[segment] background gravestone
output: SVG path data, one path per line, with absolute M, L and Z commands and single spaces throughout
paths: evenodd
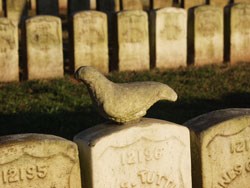
M 136 10 L 134 11 L 129 11 L 119 12 L 117 16 L 118 16 L 118 47 L 119 51 L 118 53 L 119 59 L 118 66 L 120 71 L 135 70 L 144 70 L 149 69 L 149 49 L 148 24 L 148 20 L 147 13 L 143 11 Z
M 223 61 L 224 38 L 223 25 L 223 9 L 220 7 L 216 7 L 208 5 L 204 5 L 199 7 L 194 10 L 195 11 L 194 16 L 195 21 L 194 36 L 195 36 L 194 41 L 194 64 L 197 65 L 211 64 L 218 63 L 222 63 Z
M 206 4 L 206 1 L 204 0 L 181 0 L 181 6 L 186 9 L 192 8 L 198 6 Z
M 156 11 L 156 68 L 166 68 L 173 67 L 186 66 L 187 58 L 187 14 L 186 10 L 178 8 L 169 7 Z
M 249 55 L 250 47 L 249 45 L 250 41 L 250 4 L 236 4 L 238 5 L 234 5 L 231 9 L 231 28 L 230 26 L 231 31 L 230 44 L 231 44 L 230 49 L 231 53 L 230 60 L 231 63 L 246 62 L 250 62 L 250 53 Z
M 46 187 L 63 188 L 81 188 L 81 184 L 79 162 L 77 146 L 72 142 L 66 140 L 55 136 L 35 134 L 24 134 L 22 135 L 16 135 L 0 137 L 1 150 L 0 163 L 0 172 L 1 176 L 0 183 L 0 187 L 5 188 L 42 188 Z
M 234 3 L 249 3 L 249 0 L 234 0 Z
M 3 2 L 4 1 L 0 0 L 0 16 L 3 16 L 4 14 L 3 6 Z
M 74 64 L 75 65 L 74 69 L 77 70 L 81 66 L 92 66 L 96 68 L 100 71 L 104 73 L 108 73 L 109 69 L 108 45 L 107 22 L 107 17 L 105 13 L 94 11 L 84 11 L 78 13 L 74 15 Z
M 120 11 L 120 0 L 97 0 L 97 8 L 99 11 L 110 12 L 116 12 Z
M 59 5 L 58 0 L 37 0 L 36 4 L 37 6 L 37 14 L 40 15 L 52 15 L 57 16 L 59 13 Z
M 191 133 L 192 169 L 193 187 L 213 188 L 238 187 L 248 187 L 250 182 L 250 161 L 249 157 L 250 149 L 250 140 L 249 136 L 250 132 L 250 109 L 225 109 L 204 114 L 185 123 L 192 131 Z
M 61 21 L 59 18 L 52 16 L 38 16 L 31 18 L 26 21 L 26 26 L 27 48 L 27 59 L 28 79 L 39 79 L 54 78 L 63 77 L 63 64 L 62 41 L 62 34 Z
M 6 10 L 7 18 L 8 18 L 16 22 L 17 23 L 19 23 L 26 18 L 28 13 L 27 0 L 7 0 L 6 3 Z
M 0 82 L 18 81 L 19 79 L 19 68 L 18 61 L 19 63 L 18 48 L 18 29 L 16 24 L 12 20 L 5 18 L 0 18 L 0 73 L 1 71 L 0 78 Z
M 191 188 L 191 171 L 190 156 L 189 131 L 185 127 L 164 121 L 144 118 L 138 123 L 131 123 L 127 125 L 119 125 L 110 123 L 99 125 L 84 131 L 75 136 L 74 140 L 78 145 L 81 160 L 83 180 L 85 183 L 86 188 L 104 188 L 117 187 L 121 188 L 144 187 L 174 187 Z
M 173 0 L 152 0 L 152 9 L 157 9 L 162 8 L 169 7 L 173 6 Z

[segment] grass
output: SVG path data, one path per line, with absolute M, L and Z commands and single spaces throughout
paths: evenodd
M 85 86 L 81 83 L 79 83 L 69 76 L 65 76 L 65 78 L 56 80 L 29 81 L 20 83 L 12 83 L 0 85 L 0 135 L 14 134 L 19 133 L 28 133 L 32 132 L 58 135 L 71 140 L 75 134 L 87 128 L 106 121 L 93 108 Z M 160 101 L 151 107 L 148 112 L 147 117 L 156 118 L 170 121 L 181 124 L 190 119 L 204 113 L 219 109 L 228 108 L 250 108 L 250 64 L 241 64 L 237 66 L 211 66 L 182 68 L 175 70 L 155 70 L 143 72 L 136 72 L 112 73 L 108 76 L 110 80 L 117 82 L 148 81 L 156 81 L 168 84 L 179 94 L 178 102 L 172 103 Z

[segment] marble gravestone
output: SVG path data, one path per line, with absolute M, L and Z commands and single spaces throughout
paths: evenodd
M 13 135 L 0 137 L 0 149 L 1 153 L 0 158 L 0 188 L 42 188 L 46 187 L 55 188 L 81 188 L 81 183 L 79 163 L 78 152 L 76 144 L 59 137 L 49 135 L 33 134 L 23 134 L 19 135 Z
M 187 122 L 184 124 L 192 130 L 191 134 L 192 156 L 192 169 L 193 187 L 213 188 L 242 187 L 249 187 L 250 181 L 250 160 L 249 156 L 250 152 L 250 109 L 227 109 L 207 113 L 209 114 L 202 115 Z
M 8 18 L 12 20 L 17 24 L 21 22 L 24 18 L 26 18 L 28 13 L 27 0 L 6 0 L 6 12 L 7 18 Z
M 173 5 L 173 0 L 153 0 L 152 3 L 152 9 L 158 9 L 168 7 L 172 7 Z
M 143 5 L 141 0 L 121 0 L 122 4 L 121 3 L 122 9 L 123 10 L 143 10 Z
M 157 10 L 156 13 L 156 68 L 171 68 L 175 67 L 176 68 L 180 66 L 186 66 L 187 64 L 187 13 L 185 9 L 170 7 L 165 8 Z
M 194 10 L 194 17 L 195 22 L 194 31 L 194 55 L 194 64 L 196 65 L 215 64 L 222 63 L 223 61 L 224 43 L 223 20 L 223 10 L 221 7 L 217 7 L 209 5 L 205 5 L 199 7 Z
M 28 79 L 41 79 L 56 78 L 63 77 L 63 62 L 62 39 L 62 34 L 61 21 L 59 18 L 52 16 L 37 16 L 27 20 L 26 22 L 27 54 L 27 59 Z
M 119 12 L 117 16 L 118 26 L 118 55 L 119 59 L 118 66 L 119 71 L 128 71 L 149 70 L 149 44 L 148 17 L 146 12 L 138 10 L 129 11 Z
M 0 74 L 0 82 L 4 82 L 17 81 L 19 80 L 19 65 L 18 46 L 18 30 L 17 26 L 14 21 L 11 20 L 6 18 L 0 18 Z
M 159 120 L 145 118 L 139 122 L 121 126 L 116 124 L 109 123 L 99 125 L 84 131 L 75 136 L 74 140 L 78 145 L 81 160 L 82 170 L 82 177 L 86 188 L 135 188 L 139 187 L 150 188 L 165 187 L 172 188 L 176 187 L 187 188 L 191 188 L 191 173 L 189 135 L 188 129 L 182 126 L 168 122 Z
M 100 71 L 104 73 L 108 73 L 109 69 L 108 45 L 107 22 L 107 18 L 106 14 L 101 12 L 95 11 L 82 11 L 74 15 L 74 69 L 77 70 L 81 66 L 92 66 L 96 68 Z
M 204 5 L 206 4 L 206 1 L 204 0 L 181 0 L 181 3 L 182 7 L 188 10 L 188 9 L 193 8 L 197 6 Z
M 250 56 L 249 52 L 250 48 L 249 44 L 250 42 L 250 4 L 235 4 L 231 9 L 231 24 L 230 31 L 231 29 L 230 42 L 230 62 L 233 64 L 241 62 L 250 62 Z

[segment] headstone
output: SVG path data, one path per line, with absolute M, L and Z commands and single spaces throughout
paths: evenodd
M 28 13 L 27 0 L 7 0 L 6 3 L 6 8 L 7 18 L 8 18 L 14 21 L 18 24 L 19 23 L 26 18 Z
M 152 0 L 152 9 L 156 9 L 168 7 L 172 7 L 174 3 L 173 4 L 173 0 Z
M 223 61 L 224 38 L 223 23 L 223 10 L 221 7 L 217 7 L 208 5 L 204 5 L 199 7 L 194 10 L 195 12 L 195 26 L 194 30 L 195 34 L 194 33 L 195 38 L 194 39 L 194 64 L 197 65 L 211 64 L 218 63 L 222 63 Z
M 181 0 L 181 6 L 186 9 L 188 10 L 188 9 L 198 6 L 207 4 L 206 3 L 206 1 L 204 0 Z
M 97 8 L 99 11 L 110 12 L 116 12 L 120 11 L 120 0 L 97 0 Z
M 13 135 L 0 137 L 1 150 L 0 163 L 0 187 L 5 188 L 43 188 L 47 187 L 54 188 L 81 188 L 81 184 L 79 162 L 77 146 L 72 142 L 59 137 L 47 135 L 33 134 L 25 134 L 21 135 Z
M 59 18 L 52 16 L 38 16 L 31 18 L 26 21 L 26 27 L 27 49 L 27 57 L 28 75 L 28 79 L 41 79 L 63 77 L 63 63 L 62 40 L 62 34 L 61 21 Z
M 86 184 L 86 188 L 107 188 L 114 187 L 118 188 L 147 187 L 164 187 L 175 188 L 173 187 L 191 188 L 191 173 L 189 135 L 189 131 L 185 127 L 165 121 L 144 118 L 139 122 L 126 125 L 108 124 L 102 124 L 84 131 L 75 136 L 74 140 L 78 145 L 82 169 L 82 179 Z
M 193 119 L 184 124 L 192 129 L 191 135 L 192 161 L 192 169 L 193 187 L 213 188 L 242 187 L 248 187 L 250 183 L 250 160 L 249 156 L 250 152 L 250 109 L 225 109 L 227 110 L 222 110 L 211 112 Z
M 231 0 L 210 0 L 210 3 L 208 4 L 215 6 L 224 7 L 228 5 L 228 3 L 229 5 Z
M 104 73 L 108 73 L 109 69 L 108 45 L 107 22 L 107 18 L 106 14 L 101 12 L 95 11 L 83 11 L 74 15 L 74 29 L 73 27 L 74 35 L 74 57 L 75 71 L 81 66 L 92 66 L 96 68 L 100 71 Z
M 4 1 L 0 0 L 0 16 L 3 16 L 4 15 L 3 2 Z
M 187 64 L 187 13 L 185 9 L 169 7 L 156 11 L 156 68 L 168 68 L 172 67 L 186 66 Z
M 58 0 L 37 0 L 37 14 L 40 15 L 52 15 L 57 16 L 59 13 L 59 5 Z
M 148 24 L 148 20 L 147 13 L 143 11 L 136 10 L 134 11 L 129 11 L 119 12 L 117 16 L 118 16 L 118 47 L 119 51 L 118 53 L 119 59 L 118 66 L 120 71 L 137 70 L 145 70 L 149 69 L 149 49 Z
M 150 0 L 121 0 L 122 4 L 121 7 L 122 5 L 122 10 L 148 10 L 150 6 Z
M 60 0 L 58 1 L 59 11 L 60 16 L 61 15 L 65 15 L 66 17 L 68 6 L 68 0 Z
M 6 18 L 0 18 L 0 69 L 0 82 L 18 81 L 19 79 L 19 68 L 18 61 L 19 63 L 18 52 L 18 29 L 16 24 L 12 21 Z
M 234 63 L 243 62 L 250 62 L 250 56 L 249 52 L 250 48 L 249 44 L 250 42 L 250 4 L 237 4 L 231 8 L 231 30 L 230 45 L 231 43 L 230 49 L 231 53 L 230 58 L 230 62 L 234 64 Z
M 250 3 L 250 1 L 248 0 L 234 0 L 234 3 Z

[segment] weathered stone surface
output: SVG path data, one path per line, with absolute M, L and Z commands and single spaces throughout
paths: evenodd
M 91 96 L 93 102 L 96 106 L 99 111 L 105 118 L 121 123 L 125 123 L 131 121 L 135 121 L 139 119 L 146 114 L 149 107 L 159 100 L 164 100 L 175 101 L 177 98 L 177 93 L 168 86 L 164 84 L 156 82 L 138 82 L 130 83 L 116 84 L 110 81 L 99 72 L 95 69 L 91 67 L 81 67 L 75 74 L 76 78 L 80 80 L 85 83 Z
M 152 3 L 152 9 L 157 9 L 162 8 L 169 7 L 173 6 L 173 0 L 153 0 Z
M 42 15 L 52 15 L 57 16 L 59 12 L 59 5 L 58 0 L 37 0 L 37 14 Z
M 97 2 L 97 9 L 101 11 L 108 12 L 116 12 L 120 11 L 120 0 L 97 0 L 98 4 Z
M 230 3 L 230 0 L 210 0 L 210 3 L 208 4 L 215 6 L 224 7 Z
M 191 172 L 190 155 L 189 132 L 185 127 L 165 121 L 150 119 L 142 119 L 140 123 L 122 126 L 111 124 L 102 124 L 82 132 L 73 139 L 78 145 L 79 149 L 83 176 L 83 181 L 86 182 L 86 188 L 121 188 L 142 187 L 146 188 L 171 187 L 191 188 Z
M 18 61 L 19 63 L 18 50 L 18 29 L 16 24 L 12 21 L 6 18 L 0 18 L 0 82 L 18 81 L 19 79 L 19 68 Z
M 20 23 L 22 19 L 25 19 L 23 18 L 27 17 L 27 10 L 28 12 L 27 4 L 27 0 L 7 0 L 6 3 L 6 8 L 7 18 L 8 18 L 16 22 L 16 23 Z
M 72 142 L 66 140 L 55 136 L 35 134 L 24 134 L 22 135 L 16 135 L 0 137 L 0 153 L 1 151 L 0 160 L 0 187 L 5 188 L 43 188 L 47 187 L 54 188 L 81 188 L 81 184 L 79 162 L 77 146 Z
M 187 9 L 202 5 L 205 5 L 206 3 L 206 1 L 204 0 L 181 0 L 182 2 L 181 3 L 183 8 Z
M 61 21 L 59 18 L 52 16 L 38 16 L 27 20 L 26 23 L 27 50 L 27 52 L 28 79 L 39 79 L 54 78 L 63 77 L 63 63 L 62 40 L 62 34 Z
M 169 7 L 156 11 L 156 68 L 166 68 L 173 67 L 186 66 L 187 58 L 187 14 L 186 10 L 179 8 L 175 8 Z
M 119 51 L 118 53 L 119 59 L 118 66 L 120 71 L 128 71 L 145 70 L 149 69 L 149 48 L 148 25 L 148 17 L 146 12 L 142 11 L 135 10 L 133 11 L 126 11 L 118 13 L 118 47 Z
M 237 187 L 248 187 L 250 182 L 250 161 L 249 157 L 250 145 L 250 141 L 249 137 L 250 131 L 250 109 L 227 109 L 225 110 L 215 111 L 198 117 L 191 120 L 184 124 L 192 129 L 191 135 L 192 151 L 192 167 L 193 187 L 214 188 Z
M 231 8 L 231 32 L 230 41 L 231 47 L 230 45 L 231 52 L 230 61 L 232 64 L 240 62 L 250 62 L 250 52 L 249 54 L 250 48 L 249 44 L 250 42 L 250 4 L 237 4 Z
M 150 0 L 121 0 L 122 11 L 123 10 L 149 10 L 150 8 Z
M 194 61 L 195 65 L 202 65 L 207 64 L 222 63 L 223 61 L 223 49 L 224 44 L 223 39 L 224 39 L 223 26 L 223 10 L 221 7 L 217 7 L 208 5 L 204 5 L 199 7 L 195 9 L 195 26 L 194 33 L 195 31 L 194 37 L 195 35 L 194 42 L 194 55 L 195 53 Z
M 78 13 L 74 15 L 74 57 L 75 71 L 81 66 L 92 66 L 96 68 L 100 71 L 104 73 L 108 73 L 109 69 L 108 45 L 107 22 L 107 17 L 105 13 L 94 11 L 84 11 Z

